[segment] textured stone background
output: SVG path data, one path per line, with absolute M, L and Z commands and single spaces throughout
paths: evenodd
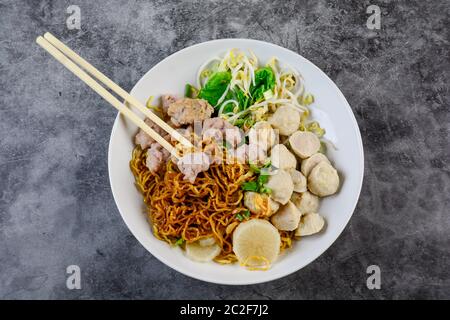
M 0 7 L 0 245 L 0 298 L 155 298 L 235 299 L 256 298 L 281 299 L 316 298 L 450 298 L 450 225 L 449 56 L 449 1 L 218 1 L 30 1 L 0 0 Z M 214 285 L 192 279 L 173 271 L 148 254 L 127 229 L 114 204 L 107 175 L 107 150 L 110 131 L 117 112 L 33 43 L 36 36 L 50 30 L 128 91 L 145 72 L 163 58 L 184 47 L 211 39 L 237 37 L 261 39 L 278 44 L 300 53 L 324 70 L 340 87 L 353 109 L 361 129 L 366 155 L 365 178 L 360 200 L 350 224 L 332 247 L 311 265 L 285 278 L 265 284 L 237 287 Z M 382 7 L 382 29 L 374 32 L 367 29 L 365 9 L 370 3 Z M 71 264 L 80 265 L 82 272 L 82 290 L 67 290 L 65 267 Z M 79 5 L 82 12 L 81 31 L 71 31 L 66 28 L 66 8 L 71 4 Z M 366 266 L 378 264 L 382 271 L 382 289 L 370 291 L 366 287 Z

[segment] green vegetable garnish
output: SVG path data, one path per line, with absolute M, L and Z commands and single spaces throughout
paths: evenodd
M 243 221 L 243 216 L 241 214 L 237 214 L 236 217 L 239 221 Z
M 182 238 L 180 238 L 176 240 L 175 245 L 179 246 L 183 244 L 184 243 L 184 239 Z
M 244 211 L 243 216 L 247 219 L 249 219 L 251 214 L 249 210 L 245 210 L 247 211 Z
M 186 84 L 185 87 L 185 97 L 190 98 L 195 98 L 198 92 L 198 90 L 196 88 L 189 84 Z
M 262 175 L 268 175 L 268 173 L 270 173 L 273 168 L 270 160 L 264 164 L 260 170 Z
M 268 182 L 269 176 L 267 175 L 259 175 L 258 180 L 257 180 L 259 185 L 261 185 L 261 186 L 266 183 Z
M 270 194 L 272 193 L 272 189 L 271 189 L 267 187 L 263 186 L 260 190 L 260 193 L 265 193 Z
M 263 166 L 263 168 L 267 168 L 271 167 L 271 161 L 270 160 L 266 162 Z
M 255 173 L 260 173 L 260 169 L 257 165 L 250 163 L 250 170 Z
M 255 73 L 255 85 L 250 86 L 250 93 L 252 98 L 250 105 L 254 104 L 255 102 L 260 101 L 264 99 L 264 93 L 268 95 L 267 91 L 272 91 L 275 86 L 275 76 L 273 70 L 269 67 L 259 68 Z
M 249 181 L 251 182 L 246 182 L 242 184 L 241 188 L 245 191 L 252 191 L 257 192 L 258 190 L 258 185 L 256 181 Z
M 250 100 L 249 96 L 244 93 L 239 87 L 236 91 L 235 89 L 236 100 L 238 101 L 240 110 L 244 110 L 248 108 Z
M 233 112 L 233 110 L 235 106 L 236 105 L 232 103 L 228 103 L 223 109 L 223 113 L 226 113 L 224 114 L 228 113 Z
M 237 119 L 234 123 L 235 126 L 242 127 L 243 123 L 244 125 L 245 119 L 240 118 L 242 119 Z
M 243 183 L 241 187 L 243 191 L 251 191 L 261 193 L 271 193 L 271 189 L 264 186 L 268 182 L 269 176 L 270 175 L 260 174 L 257 179 L 256 181 L 251 181 Z M 256 173 L 261 170 L 255 165 L 250 163 L 250 167 L 252 171 Z
M 231 73 L 227 71 L 228 72 L 217 72 L 212 75 L 204 86 L 198 93 L 198 97 L 207 101 L 213 106 L 216 107 L 219 100 L 222 96 L 227 88 L 227 87 L 231 80 Z

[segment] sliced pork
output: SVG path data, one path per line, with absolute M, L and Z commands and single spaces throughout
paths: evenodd
M 214 110 L 213 108 L 207 101 L 200 99 L 183 98 L 169 105 L 167 113 L 171 118 L 170 119 L 173 124 L 178 127 L 184 125 L 194 124 L 195 121 L 202 121 L 206 119 L 210 118 Z
M 147 154 L 146 165 L 150 171 L 154 173 L 162 169 L 167 162 L 171 154 L 158 143 L 154 142 L 147 151 Z
M 194 183 L 197 176 L 200 172 L 207 171 L 210 165 L 210 160 L 207 154 L 203 152 L 195 152 L 193 153 L 189 153 L 180 158 L 177 163 L 179 170 L 184 174 L 184 179 Z
M 135 137 L 135 144 L 140 145 L 141 149 L 144 150 L 150 147 L 155 141 L 153 138 L 148 135 L 141 129 L 139 129 L 139 130 Z M 159 134 L 164 137 L 168 134 L 161 128 L 152 121 L 150 119 L 146 118 L 144 121 L 147 125 Z
M 164 115 L 167 115 L 168 113 L 169 106 L 173 103 L 175 103 L 177 100 L 176 96 L 168 94 L 161 96 L 161 103 Z
M 234 126 L 227 121 L 221 118 L 210 118 L 204 120 L 203 124 L 202 133 L 203 139 L 207 139 L 211 138 L 218 142 L 221 141 L 227 141 L 230 146 L 234 147 L 240 144 L 242 140 L 241 132 L 240 132 L 239 128 Z

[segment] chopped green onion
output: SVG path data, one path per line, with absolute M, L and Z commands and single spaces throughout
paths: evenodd
M 242 190 L 247 191 L 253 191 L 257 192 L 258 188 L 258 184 L 254 181 L 249 181 L 251 182 L 246 182 L 241 186 Z
M 271 162 L 269 159 L 263 166 L 264 168 L 268 168 L 271 167 Z
M 273 191 L 269 188 L 265 187 L 265 183 L 267 183 L 270 175 L 260 174 L 257 179 L 256 181 L 252 181 L 246 182 L 241 186 L 242 190 L 247 191 L 251 191 L 261 193 L 270 193 Z M 251 171 L 254 172 L 253 170 L 259 170 L 259 168 L 254 165 L 251 164 Z
M 185 91 L 184 96 L 190 98 L 192 93 L 192 88 L 190 84 L 186 84 L 185 87 Z
M 236 217 L 236 219 L 240 220 L 238 221 L 243 221 L 243 216 L 241 214 L 237 214 Z
M 260 175 L 258 178 L 258 183 L 262 186 L 264 184 L 268 182 L 269 176 L 267 175 Z
M 248 220 L 249 219 L 251 214 L 249 210 L 245 210 L 247 211 L 244 211 L 243 216 Z
M 175 245 L 180 246 L 184 243 L 184 239 L 182 238 L 180 238 L 176 240 Z
M 270 194 L 272 193 L 272 189 L 269 188 L 264 186 L 265 187 L 263 187 L 260 189 L 260 193 L 265 193 Z
M 256 164 L 250 163 L 250 170 L 255 173 L 260 173 L 260 169 Z

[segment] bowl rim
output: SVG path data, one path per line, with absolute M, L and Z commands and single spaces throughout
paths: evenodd
M 287 271 L 278 273 L 260 280 L 249 280 L 242 282 L 236 282 L 222 281 L 219 279 L 214 279 L 180 269 L 178 265 L 170 263 L 164 256 L 147 248 L 140 236 L 134 233 L 130 227 L 124 214 L 118 205 L 116 199 L 116 190 L 111 180 L 112 172 L 111 164 L 112 152 L 112 140 L 118 126 L 121 116 L 120 112 L 117 113 L 113 125 L 108 146 L 108 176 L 113 197 L 117 208 L 125 224 L 130 232 L 147 251 L 165 265 L 175 270 L 184 275 L 201 281 L 223 285 L 249 285 L 269 282 L 275 280 L 285 277 L 294 273 L 312 263 L 328 250 L 336 241 L 346 228 L 350 220 L 353 215 L 360 197 L 364 176 L 364 151 L 360 129 L 350 105 L 339 88 L 329 76 L 311 61 L 294 51 L 270 42 L 260 40 L 245 38 L 221 38 L 202 42 L 191 45 L 175 52 L 166 57 L 155 64 L 136 82 L 130 92 L 133 92 L 134 88 L 140 84 L 146 76 L 150 72 L 161 63 L 166 60 L 181 54 L 190 49 L 196 47 L 211 43 L 222 42 L 230 42 L 241 41 L 257 43 L 271 46 L 279 50 L 285 51 L 295 55 L 311 64 L 312 67 L 325 76 L 327 80 L 331 82 L 337 90 L 338 95 L 346 105 L 345 109 L 353 123 L 353 128 L 356 134 L 361 161 L 360 171 L 361 173 L 358 186 L 357 196 L 352 206 L 351 213 L 348 217 L 343 228 L 324 250 L 304 266 L 294 267 Z

